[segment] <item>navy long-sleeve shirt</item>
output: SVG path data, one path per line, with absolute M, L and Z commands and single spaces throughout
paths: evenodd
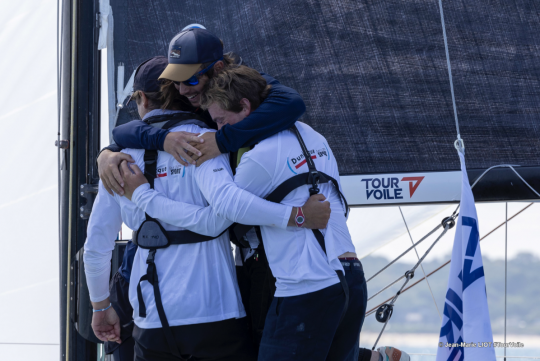
M 265 74 L 261 74 L 272 87 L 267 97 L 258 108 L 242 121 L 233 125 L 225 125 L 216 134 L 217 145 L 222 153 L 234 152 L 243 147 L 254 145 L 260 141 L 289 128 L 302 116 L 306 108 L 303 100 L 295 90 L 281 84 L 275 79 Z M 155 150 L 164 150 L 164 142 L 169 130 L 159 129 L 151 126 L 142 121 L 136 120 L 117 127 L 113 130 L 113 137 L 118 147 L 110 146 L 106 149 L 117 151 L 123 148 L 129 148 Z

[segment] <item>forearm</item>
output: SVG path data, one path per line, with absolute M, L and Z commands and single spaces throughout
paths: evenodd
M 200 189 L 208 202 L 212 207 L 217 215 L 234 222 L 249 225 L 273 226 L 281 228 L 286 228 L 291 214 L 292 207 L 267 201 L 237 186 L 234 181 L 228 163 L 228 155 L 222 155 L 206 162 L 196 170 L 195 177 Z
M 207 199 L 214 209 L 217 215 L 228 219 L 234 222 L 247 225 L 271 226 L 281 228 L 286 228 L 291 217 L 293 207 L 267 201 L 252 194 L 238 187 L 232 182 L 231 182 L 220 188 L 219 192 L 208 196 L 212 199 Z
M 205 207 L 177 201 L 168 198 L 162 194 L 150 188 L 147 183 L 138 187 L 133 194 L 132 201 L 140 208 L 152 217 L 171 225 L 187 229 L 196 233 L 214 237 L 222 233 L 232 222 L 217 215 L 213 208 L 209 206 Z
M 99 182 L 98 195 L 94 203 L 92 213 L 89 220 L 87 231 L 87 237 L 84 247 L 84 266 L 91 302 L 97 302 L 102 301 L 109 296 L 109 280 L 111 269 L 111 261 L 112 255 L 115 245 L 115 240 L 122 224 L 121 212 L 120 207 L 111 195 L 106 192 L 102 182 Z
M 98 302 L 91 302 L 94 310 L 99 310 L 107 308 L 111 303 L 109 297 L 108 297 L 103 300 Z
M 271 136 L 289 128 L 303 115 L 306 109 L 304 102 L 299 94 L 293 89 L 284 86 L 280 84 L 272 78 L 265 75 L 267 82 L 272 84 L 269 95 L 259 107 L 241 122 L 231 125 L 227 125 L 222 128 L 216 134 L 216 141 L 221 153 L 234 152 L 243 147 L 253 145 Z
M 109 297 L 109 280 L 111 269 L 111 256 L 91 250 L 88 250 L 85 245 L 84 259 L 86 279 L 89 291 L 91 302 L 101 302 Z
M 165 138 L 169 132 L 168 130 L 161 129 L 153 127 L 140 120 L 135 120 L 119 126 L 113 129 L 113 137 L 118 146 L 122 148 L 144 149 L 151 150 L 164 150 L 163 146 L 164 144 Z

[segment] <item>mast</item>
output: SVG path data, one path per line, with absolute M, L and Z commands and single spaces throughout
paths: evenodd
M 79 275 L 82 270 L 82 259 L 77 253 L 83 246 L 86 236 L 87 221 L 93 201 L 98 178 L 95 162 L 99 150 L 100 118 L 99 106 L 100 74 L 100 53 L 97 49 L 97 40 L 99 25 L 96 21 L 98 1 L 64 0 L 60 12 L 61 34 L 59 80 L 60 84 L 59 99 L 59 150 L 60 154 L 59 191 L 60 240 L 59 244 L 60 296 L 60 330 L 61 360 L 74 360 L 78 361 L 95 360 L 97 356 L 96 339 L 85 335 L 90 341 L 82 337 L 77 330 L 88 323 L 87 311 L 91 311 L 88 298 L 83 302 L 78 302 L 78 297 L 85 298 L 79 291 Z

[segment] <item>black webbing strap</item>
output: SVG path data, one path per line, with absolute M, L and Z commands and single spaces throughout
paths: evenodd
M 305 144 L 296 125 L 292 125 L 294 126 L 290 128 L 296 136 L 297 138 L 305 158 L 308 169 L 308 184 L 311 184 L 312 186 L 310 189 L 310 195 L 318 194 L 319 190 L 318 185 L 320 181 L 320 174 L 317 170 L 313 161 L 312 157 Z
M 348 285 L 344 276 L 344 273 L 340 270 L 335 270 L 345 294 L 345 299 L 344 308 L 340 320 L 340 324 L 343 319 L 348 308 L 349 302 L 349 290 Z M 325 254 L 326 254 L 326 249 L 325 245 L 324 236 L 321 231 L 317 229 L 312 229 L 313 233 L 318 242 Z
M 310 173 L 301 173 L 288 179 L 282 183 L 273 191 L 269 195 L 264 198 L 267 200 L 276 203 L 280 203 L 290 192 L 304 185 L 310 185 Z M 345 217 L 347 217 L 349 209 L 348 204 L 344 196 L 340 190 L 337 180 L 330 176 L 322 172 L 318 172 L 319 184 L 332 183 L 339 195 L 345 210 Z M 231 226 L 231 236 L 237 240 L 242 239 L 253 226 L 249 225 L 237 224 L 236 223 Z
M 191 244 L 214 240 L 214 239 L 218 238 L 226 232 L 228 231 L 228 228 L 224 230 L 217 236 L 208 236 L 196 233 L 188 230 L 176 231 L 166 231 L 166 234 L 169 241 L 169 245 Z M 138 231 L 133 231 L 133 235 L 132 240 L 135 244 L 139 246 L 136 240 L 138 239 L 137 237 Z
M 146 318 L 146 308 L 142 293 L 141 282 L 146 281 L 153 285 L 153 290 L 156 307 L 165 337 L 170 349 L 171 353 L 180 360 L 187 360 L 182 357 L 176 344 L 175 339 L 167 319 L 163 305 L 159 287 L 159 283 L 155 260 L 156 248 L 150 249 L 146 263 L 148 264 L 147 273 L 141 277 L 137 286 L 137 294 L 139 305 L 139 317 Z M 182 124 L 195 124 L 205 128 L 209 128 L 204 123 L 200 122 L 194 114 L 188 113 L 176 113 L 152 117 L 146 120 L 147 123 L 157 126 L 157 123 L 166 122 L 159 127 L 166 129 Z M 166 231 L 167 237 L 169 244 L 184 244 L 197 243 L 211 240 L 217 238 L 198 234 L 190 231 Z M 144 175 L 149 183 L 151 188 L 154 189 L 154 181 L 157 176 L 157 166 L 158 152 L 155 150 L 145 150 L 144 159 L 145 166 Z M 158 221 L 145 213 L 147 220 Z M 134 231 L 133 238 L 135 244 L 137 239 L 137 231 Z M 226 230 L 225 229 L 218 237 L 222 235 Z
M 304 185 L 310 185 L 313 178 L 314 178 L 310 171 L 309 173 L 301 173 L 288 179 L 282 183 L 268 195 L 265 199 L 275 203 L 279 203 L 291 192 L 295 189 Z M 319 184 L 332 183 L 339 195 L 345 210 L 345 216 L 346 218 L 349 210 L 348 204 L 345 198 L 339 188 L 339 185 L 336 179 L 322 172 L 314 170 L 317 172 L 317 185 Z M 316 194 L 318 193 L 312 193 L 310 188 L 310 195 Z
M 165 114 L 153 116 L 148 118 L 144 120 L 144 122 L 157 128 L 168 129 L 181 124 L 178 123 L 182 122 L 181 126 L 182 125 L 195 124 L 202 128 L 209 128 L 202 118 L 196 114 L 188 112 L 176 112 L 178 113 Z
M 145 166 L 144 175 L 150 185 L 150 189 L 154 189 L 154 181 L 157 175 L 157 162 L 158 154 L 157 150 L 145 150 L 144 156 L 144 160 Z
M 245 225 L 234 223 L 229 227 L 229 235 L 230 241 L 238 247 L 243 248 L 250 248 L 250 245 L 245 236 L 254 226 L 250 225 Z M 238 152 L 229 152 L 229 160 L 231 168 L 233 175 L 237 174 L 236 173 L 236 169 L 238 165 Z M 262 243 L 262 239 L 258 240 Z
M 318 194 L 319 190 L 318 186 L 321 182 L 323 174 L 322 172 L 318 172 L 307 148 L 295 124 L 291 129 L 296 136 L 298 140 L 307 163 L 308 169 L 307 178 L 303 184 L 311 185 L 310 191 L 310 195 Z M 340 321 L 341 323 L 347 311 L 349 302 L 349 290 L 348 285 L 341 270 L 335 270 L 336 273 L 339 279 L 345 295 L 345 302 Z M 321 231 L 317 229 L 312 229 L 313 233 L 324 253 L 326 254 L 326 250 L 324 237 Z M 345 207 L 345 216 L 348 212 L 348 206 L 345 199 L 341 193 L 337 181 L 324 173 L 324 177 L 331 179 L 343 202 Z M 276 194 L 276 198 L 282 195 L 284 190 L 283 189 L 282 193 Z M 285 194 L 282 199 L 287 195 Z
M 141 282 L 148 281 L 153 286 L 153 290 L 156 307 L 165 337 L 171 352 L 173 355 L 181 360 L 185 360 L 181 355 L 176 344 L 174 336 L 171 330 L 162 304 L 157 271 L 155 263 L 155 258 L 156 250 L 154 249 L 149 251 L 149 254 L 146 262 L 148 265 L 146 275 L 142 276 L 137 287 L 137 295 L 139 303 L 139 317 L 146 317 L 146 309 L 141 288 Z
M 318 172 L 307 148 L 295 124 L 291 129 L 297 138 L 305 158 L 308 168 L 308 172 L 307 185 L 311 184 L 310 195 L 318 194 L 319 190 L 318 186 L 321 180 L 321 172 Z M 335 270 L 336 273 L 339 279 L 345 295 L 345 301 L 344 306 L 340 320 L 341 323 L 347 311 L 349 302 L 349 289 L 343 274 L 342 270 Z M 324 253 L 327 254 L 326 250 L 324 237 L 321 231 L 317 229 L 312 229 L 313 233 Z M 346 207 L 345 214 L 346 216 L 348 211 L 348 206 L 345 199 L 339 190 L 338 182 L 334 179 L 333 183 Z M 325 175 L 327 178 L 332 178 L 326 175 Z

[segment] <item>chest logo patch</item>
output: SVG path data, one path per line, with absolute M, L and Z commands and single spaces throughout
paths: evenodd
M 298 174 L 292 169 L 298 169 L 303 166 L 307 162 L 304 156 L 304 154 L 300 154 L 299 156 L 291 158 L 287 158 L 287 164 L 290 170 L 295 174 Z M 310 154 L 312 159 L 317 159 L 317 156 L 315 150 L 309 150 L 309 154 Z
M 166 177 L 167 175 L 167 167 L 162 167 L 157 169 L 157 176 L 158 178 L 162 177 Z
M 180 166 L 180 167 L 175 168 L 171 168 L 170 172 L 171 174 L 171 176 L 176 175 L 181 175 L 183 178 L 185 175 L 185 167 Z

